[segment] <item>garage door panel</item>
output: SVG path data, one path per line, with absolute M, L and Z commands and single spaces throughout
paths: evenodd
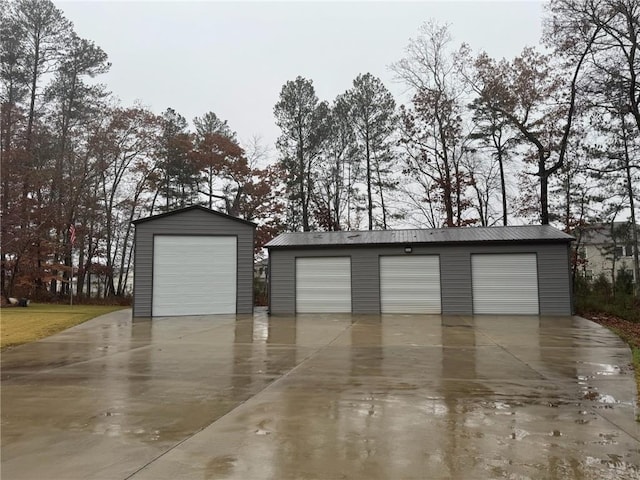
M 325 257 L 323 258 L 296 258 L 296 312 L 301 313 L 351 313 L 351 261 L 349 257 Z
M 430 255 L 412 255 L 410 256 L 380 256 L 380 279 L 381 313 L 420 313 L 441 314 L 440 269 L 438 256 Z
M 537 261 L 536 254 L 472 254 L 472 271 L 473 311 L 477 314 L 539 314 L 538 288 Z
M 154 241 L 153 304 L 152 315 L 157 316 L 221 314 L 236 313 L 236 238 L 225 236 L 155 236 Z

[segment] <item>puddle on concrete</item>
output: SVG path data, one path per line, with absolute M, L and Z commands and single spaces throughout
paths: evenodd
M 158 319 L 103 325 L 95 331 L 88 327 L 67 337 L 8 353 L 3 362 L 2 421 L 3 459 L 24 476 L 38 478 L 27 458 L 51 444 L 40 464 L 60 478 L 68 478 L 59 459 L 70 451 L 81 452 L 103 473 L 115 461 L 106 454 L 116 445 L 167 450 L 187 461 L 197 474 L 180 478 L 362 478 L 593 478 L 635 478 L 640 461 L 636 428 L 619 428 L 602 416 L 614 414 L 633 423 L 633 378 L 614 362 L 625 359 L 623 349 L 608 345 L 608 337 L 598 328 L 570 319 L 363 315 L 276 317 L 258 314 L 253 317 Z M 157 470 L 146 468 L 147 478 L 171 478 L 160 462 Z M 62 432 L 74 435 L 65 445 L 51 440 Z

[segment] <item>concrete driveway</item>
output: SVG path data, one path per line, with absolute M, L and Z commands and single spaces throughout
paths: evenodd
M 580 318 L 313 315 L 269 318 L 263 311 L 246 317 L 218 316 L 131 320 L 131 311 L 121 311 L 98 318 L 45 340 L 2 352 L 2 479 L 245 479 L 566 479 L 640 479 L 640 426 L 635 421 L 635 393 L 628 348 L 606 329 Z

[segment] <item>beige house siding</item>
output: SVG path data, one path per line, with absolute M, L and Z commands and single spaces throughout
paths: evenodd
M 615 279 L 619 269 L 623 268 L 632 272 L 633 270 L 633 257 L 630 255 L 621 256 L 615 259 L 615 272 L 613 272 L 614 265 L 613 260 L 614 253 L 611 250 L 611 245 L 603 245 L 584 244 L 579 248 L 583 251 L 582 257 L 586 263 L 580 269 L 587 279 L 594 280 L 603 273 L 608 280 Z

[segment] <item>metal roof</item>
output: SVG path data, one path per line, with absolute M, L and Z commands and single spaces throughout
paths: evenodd
M 529 226 L 479 227 L 400 230 L 366 231 L 307 232 L 284 233 L 264 245 L 268 248 L 278 248 L 316 246 L 382 245 L 402 244 L 461 243 L 510 242 L 570 242 L 575 238 L 548 225 Z

